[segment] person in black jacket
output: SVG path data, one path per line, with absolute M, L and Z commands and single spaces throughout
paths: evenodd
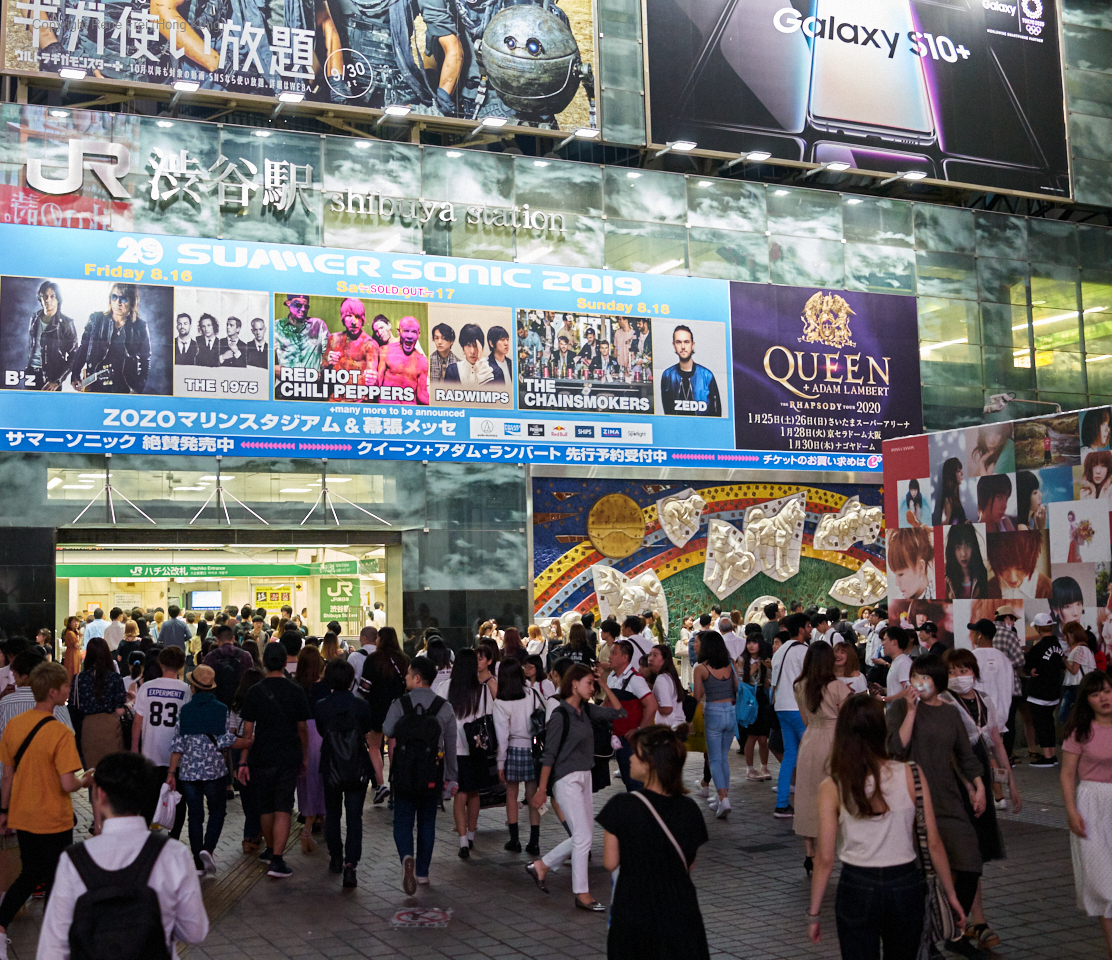
M 1055 633 L 1055 622 L 1049 613 L 1040 613 L 1031 621 L 1040 638 L 1025 656 L 1025 666 L 1031 678 L 1027 692 L 1027 698 L 1039 745 L 1042 750 L 1042 758 L 1030 761 L 1032 767 L 1053 767 L 1057 765 L 1054 714 L 1060 701 L 1064 668 L 1063 652 Z
M 25 386 L 29 389 L 56 391 L 70 370 L 79 343 L 74 321 L 61 313 L 62 299 L 57 283 L 47 280 L 40 285 L 36 296 L 41 307 L 30 318 L 28 334 L 28 359 L 25 371 Z
M 83 391 L 82 380 L 102 372 L 103 377 L 87 385 L 94 392 L 117 393 L 141 393 L 145 391 L 150 368 L 151 342 L 147 324 L 139 315 L 139 292 L 136 284 L 112 284 L 109 296 L 109 310 L 92 314 L 85 326 L 81 341 L 73 360 L 71 382 L 75 390 Z

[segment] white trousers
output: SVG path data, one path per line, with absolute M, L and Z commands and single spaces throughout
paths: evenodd
M 554 796 L 565 816 L 572 835 L 544 856 L 543 861 L 548 868 L 555 870 L 564 864 L 570 856 L 572 861 L 572 886 L 574 894 L 589 893 L 588 872 L 588 858 L 592 842 L 594 815 L 591 771 L 578 771 L 566 775 L 556 782 L 553 789 Z

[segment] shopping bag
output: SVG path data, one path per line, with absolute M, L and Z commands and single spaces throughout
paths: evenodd
M 168 783 L 162 783 L 159 797 L 152 823 L 168 830 L 173 829 L 177 805 L 181 799 L 181 794 L 170 787 Z

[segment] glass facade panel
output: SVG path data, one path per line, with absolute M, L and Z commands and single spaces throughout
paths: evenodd
M 638 221 L 683 224 L 686 219 L 686 178 L 680 175 L 653 171 L 615 167 L 606 167 L 604 173 L 605 210 L 608 217 Z
M 915 294 L 915 252 L 909 248 L 847 242 L 844 246 L 845 284 L 847 289 L 882 293 Z
M 842 217 L 842 200 L 838 194 L 798 188 L 778 187 L 767 189 L 768 228 L 772 233 L 799 237 L 841 240 L 843 236 Z
M 945 343 L 920 342 L 921 379 L 924 385 L 975 387 L 980 389 L 983 383 L 981 346 L 962 342 Z
M 690 275 L 753 282 L 768 282 L 768 239 L 762 234 L 757 234 L 693 227 L 688 230 L 688 251 Z
M 840 241 L 773 235 L 769 244 L 770 278 L 773 283 L 798 286 L 807 285 L 842 286 L 844 282 L 844 266 L 843 245 Z
M 1036 347 L 1035 356 L 1035 368 L 1036 380 L 1041 399 L 1043 391 L 1052 391 L 1071 394 L 1082 394 L 1086 393 L 1083 354 L 1061 350 L 1040 350 Z
M 994 259 L 978 255 L 977 263 L 980 298 L 986 300 L 1024 304 L 1028 302 L 1027 292 L 1028 264 L 1024 261 Z
M 667 274 L 686 274 L 686 228 L 663 224 L 649 224 L 609 219 L 606 223 L 605 240 L 606 265 L 608 269 Z
M 939 343 L 946 341 L 951 342 L 981 343 L 981 336 L 977 305 L 967 301 L 925 297 L 919 297 L 917 303 L 919 336 L 921 340 Z
M 845 240 L 889 246 L 914 247 L 912 204 L 896 200 L 858 197 L 843 197 L 843 226 Z

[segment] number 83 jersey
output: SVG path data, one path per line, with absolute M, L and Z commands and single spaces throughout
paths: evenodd
M 191 692 L 187 684 L 176 679 L 161 678 L 141 684 L 136 697 L 135 708 L 137 725 L 141 722 L 141 751 L 155 766 L 164 768 L 169 766 L 171 744 L 177 734 L 181 708 L 190 700 Z

